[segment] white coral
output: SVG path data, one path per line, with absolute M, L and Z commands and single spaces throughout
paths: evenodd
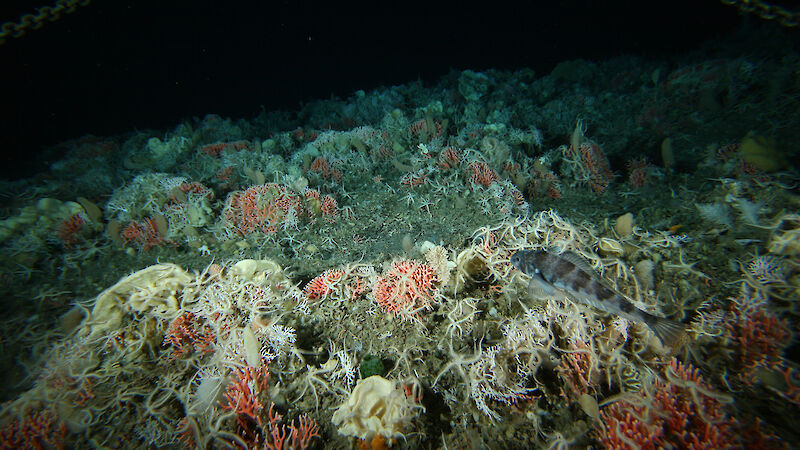
M 720 203 L 710 203 L 706 204 L 698 203 L 695 205 L 699 212 L 702 218 L 710 222 L 730 228 L 732 228 L 732 222 L 727 205 Z

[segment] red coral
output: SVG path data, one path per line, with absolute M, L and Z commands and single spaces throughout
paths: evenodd
M 653 391 L 634 404 L 626 401 L 621 401 L 603 410 L 598 431 L 598 438 L 607 448 L 624 449 L 683 448 L 700 449 L 734 448 L 739 445 L 738 423 L 723 412 L 720 396 L 715 395 L 703 379 L 698 370 L 673 359 L 665 374 L 669 383 L 657 382 Z
M 408 129 L 412 137 L 424 142 L 428 142 L 440 136 L 444 133 L 446 125 L 442 122 L 428 118 L 424 119 L 421 119 L 411 124 Z
M 318 425 L 314 420 L 304 416 L 300 416 L 297 427 L 294 423 L 288 424 L 277 424 L 282 418 L 281 414 L 273 413 L 273 406 L 270 406 L 269 415 L 270 420 L 267 424 L 267 429 L 268 433 L 265 433 L 265 441 L 262 448 L 272 450 L 282 450 L 286 448 L 293 449 L 307 449 L 313 437 L 321 437 L 318 431 Z
M 656 404 L 660 406 L 660 410 L 668 415 L 663 421 L 665 434 L 660 442 L 666 446 L 670 444 L 676 445 L 680 448 L 708 449 L 731 448 L 737 444 L 737 422 L 724 413 L 719 396 L 714 396 L 713 391 L 701 376 L 699 369 L 681 363 L 673 359 L 670 366 L 666 368 L 667 379 L 671 382 L 656 392 Z
M 139 222 L 135 221 L 130 222 L 121 232 L 120 236 L 125 243 L 134 243 L 144 250 L 148 250 L 153 247 L 160 245 L 164 242 L 164 238 L 159 229 L 159 220 L 155 217 L 150 217 Z M 165 228 L 165 223 L 160 227 Z
M 181 191 L 187 194 L 196 194 L 205 197 L 209 200 L 214 200 L 214 192 L 210 189 L 205 186 L 201 183 L 197 182 L 184 182 L 179 185 L 178 188 Z
M 350 293 L 349 297 L 352 301 L 360 297 L 366 292 L 367 288 L 367 283 L 365 278 L 361 277 L 355 277 L 354 281 L 346 286 L 346 290 Z
M 254 434 L 254 424 L 260 427 L 263 423 L 261 416 L 264 406 L 260 398 L 261 394 L 267 391 L 269 374 L 267 366 L 264 365 L 258 368 L 248 367 L 236 370 L 231 381 L 226 390 L 225 397 L 220 403 L 222 408 L 236 413 L 241 432 L 251 440 L 255 439 Z
M 318 190 L 310 188 L 306 188 L 304 192 L 304 196 L 306 200 L 320 200 L 320 194 Z
M 190 419 L 189 417 L 184 417 L 179 423 L 178 430 L 179 434 L 177 439 L 182 443 L 188 448 L 196 448 L 196 442 L 195 438 L 197 425 L 194 419 Z
M 220 403 L 224 409 L 236 412 L 239 426 L 238 435 L 248 444 L 248 448 L 254 448 L 282 450 L 286 448 L 299 449 L 308 448 L 312 439 L 316 437 L 320 437 L 318 425 L 315 421 L 303 416 L 299 418 L 297 426 L 293 423 L 288 425 L 279 423 L 284 417 L 276 411 L 274 405 L 270 402 L 266 414 L 266 419 L 262 418 L 264 409 L 262 398 L 267 393 L 269 373 L 266 365 L 258 368 L 247 367 L 237 370 L 231 383 L 226 390 L 225 399 Z
M 12 420 L 0 429 L 0 448 L 28 448 L 35 449 L 54 448 L 63 449 L 67 430 L 63 422 L 58 422 L 54 413 L 48 410 L 35 411 L 30 409 L 22 418 Z
M 462 159 L 462 152 L 458 149 L 454 147 L 448 147 L 440 152 L 439 157 L 438 165 L 441 169 L 446 170 L 457 167 L 460 163 Z
M 429 265 L 419 262 L 408 260 L 401 260 L 393 263 L 391 268 L 384 275 L 378 278 L 373 291 L 374 297 L 381 308 L 405 319 L 415 319 L 419 311 L 431 308 L 431 304 L 438 301 L 438 290 L 436 286 L 439 280 L 435 272 Z
M 472 173 L 470 180 L 470 182 L 488 188 L 493 183 L 499 181 L 499 174 L 487 164 L 483 162 L 474 162 L 469 166 Z
M 605 408 L 601 414 L 600 422 L 603 426 L 599 436 L 599 440 L 605 448 L 611 449 L 654 450 L 656 441 L 661 439 L 663 435 L 663 428 L 646 420 L 650 412 L 646 406 L 636 406 L 623 401 L 611 405 Z
M 302 143 L 307 142 L 311 142 L 317 139 L 319 133 L 315 131 L 305 131 L 301 128 L 298 128 L 290 134 L 295 141 Z M 325 126 L 322 127 L 325 128 Z
M 777 393 L 787 400 L 795 405 L 800 406 L 800 371 L 797 370 L 791 367 L 782 367 L 778 370 L 784 379 L 785 389 L 783 390 L 776 390 Z
M 428 174 L 422 169 L 419 170 L 414 172 L 410 172 L 405 174 L 401 177 L 400 182 L 401 186 L 408 188 L 412 188 L 425 184 Z
M 574 159 L 581 168 L 585 175 L 592 189 L 596 194 L 600 194 L 604 192 L 613 179 L 613 175 L 607 158 L 600 146 L 592 142 L 584 142 L 577 150 L 573 146 L 565 147 L 564 153 L 569 157 Z
M 560 363 L 556 370 L 559 376 L 565 384 L 567 388 L 567 394 L 576 400 L 583 394 L 589 394 L 591 389 L 597 386 L 596 377 L 597 379 L 596 364 L 592 360 L 595 356 L 592 350 L 585 343 L 581 342 L 579 343 L 570 343 L 569 351 L 565 352 L 561 357 Z
M 340 170 L 330 165 L 326 158 L 319 156 L 311 163 L 310 170 L 314 172 L 320 173 L 325 180 L 331 178 L 335 181 L 340 181 L 342 174 Z
M 288 216 L 299 218 L 306 213 L 302 199 L 296 194 L 279 184 L 273 183 L 253 186 L 243 191 L 234 192 L 228 196 L 223 212 L 227 225 L 241 235 L 245 235 L 258 231 L 269 233 L 275 232 L 277 227 L 283 225 L 297 225 L 287 223 Z
M 303 290 L 309 300 L 314 300 L 326 297 L 335 292 L 336 287 L 335 286 L 342 278 L 344 274 L 344 270 L 339 269 L 337 270 L 332 269 L 324 272 L 310 281 L 304 288 Z
M 314 437 L 321 437 L 318 431 L 319 427 L 315 421 L 305 416 L 300 416 L 297 427 L 293 423 L 288 426 L 289 430 L 289 448 L 298 449 L 303 449 L 307 448 Z
M 316 172 L 322 174 L 324 178 L 329 178 L 331 171 L 330 165 L 325 157 L 320 156 L 315 158 L 310 167 L 310 171 Z
M 637 189 L 643 187 L 647 182 L 648 176 L 648 172 L 652 166 L 652 165 L 648 163 L 646 158 L 642 157 L 638 157 L 628 161 L 627 166 L 629 174 L 629 181 L 632 187 L 637 188 Z
M 249 142 L 245 141 L 234 141 L 236 142 L 217 143 L 204 145 L 204 146 L 200 148 L 200 152 L 213 157 L 219 157 L 223 151 L 227 149 L 240 150 L 249 149 Z
M 234 170 L 232 166 L 228 166 L 219 170 L 215 175 L 215 177 L 222 181 L 229 181 L 229 180 L 233 174 L 233 170 Z
M 552 199 L 558 199 L 562 197 L 559 177 L 547 167 L 542 164 L 534 164 L 535 171 L 532 178 L 526 187 L 526 192 L 530 198 L 538 198 L 542 196 L 546 196 Z
M 327 221 L 331 222 L 335 222 L 339 212 L 337 203 L 335 199 L 331 195 L 326 195 L 322 200 L 321 207 L 321 211 L 323 216 Z
M 610 165 L 608 160 L 601 148 L 597 144 L 583 144 L 579 150 L 583 163 L 588 169 L 591 175 L 590 182 L 592 188 L 597 195 L 604 192 L 613 179 L 613 174 L 610 169 Z
M 780 355 L 791 339 L 791 332 L 787 321 L 779 318 L 759 305 L 754 303 L 745 297 L 731 300 L 731 312 L 732 320 L 728 321 L 726 325 L 727 335 L 734 344 L 734 350 L 737 357 L 736 362 L 740 380 L 749 385 L 757 369 L 764 367 L 773 367 L 782 360 Z
M 83 241 L 84 239 L 81 233 L 85 230 L 84 226 L 88 223 L 86 217 L 81 213 L 77 213 L 65 220 L 59 225 L 57 233 L 58 238 L 67 246 L 74 246 Z
M 185 356 L 195 351 L 205 353 L 210 353 L 214 351 L 214 345 L 216 341 L 216 336 L 212 329 L 208 327 L 202 327 L 193 313 L 185 312 L 171 322 L 164 339 L 164 345 L 172 345 L 171 359 Z

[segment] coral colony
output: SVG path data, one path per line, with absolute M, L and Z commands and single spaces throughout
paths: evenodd
M 27 307 L 6 313 L 4 351 L 26 369 L 8 374 L 0 419 L 0 447 L 11 448 L 435 448 L 785 448 L 797 445 L 796 419 L 800 413 L 800 372 L 789 356 L 798 317 L 800 234 L 796 180 L 777 152 L 782 144 L 742 130 L 798 124 L 798 93 L 769 101 L 757 79 L 784 76 L 767 60 L 727 59 L 679 65 L 672 70 L 622 59 L 594 64 L 580 61 L 537 79 L 509 72 L 459 72 L 432 87 L 398 86 L 305 106 L 303 123 L 266 113 L 250 121 L 209 116 L 188 120 L 171 130 L 104 138 L 88 136 L 63 144 L 67 151 L 43 184 L 4 186 L 19 199 L 0 224 L 0 280 L 5 295 L 25 298 Z M 667 347 L 645 323 L 587 305 L 558 288 L 545 293 L 529 289 L 531 275 L 512 266 L 511 256 L 523 249 L 568 254 L 639 311 L 683 323 L 684 341 Z M 720 119 L 686 112 L 687 105 L 705 101 L 708 85 L 736 92 L 743 107 Z M 571 82 L 580 71 L 618 81 L 568 88 L 561 94 L 540 94 Z M 796 78 L 800 65 L 796 55 L 781 66 Z M 603 96 L 604 108 L 581 108 Z M 632 155 L 623 142 L 634 142 L 642 148 Z M 732 125 L 715 135 L 720 120 Z M 757 120 L 745 112 L 761 110 Z

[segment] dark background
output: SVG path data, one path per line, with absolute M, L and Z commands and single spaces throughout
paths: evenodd
M 182 118 L 212 113 L 237 118 L 250 118 L 263 108 L 295 110 L 303 101 L 348 95 L 355 90 L 400 84 L 420 79 L 432 82 L 452 69 L 500 69 L 533 68 L 538 76 L 548 73 L 558 61 L 577 58 L 601 59 L 630 53 L 654 59 L 679 55 L 697 47 L 701 42 L 733 32 L 744 21 L 753 19 L 716 0 L 647 1 L 591 1 L 527 2 L 525 8 L 499 2 L 480 3 L 468 9 L 446 4 L 392 2 L 393 6 L 347 7 L 330 1 L 323 6 L 308 2 L 228 1 L 130 1 L 94 0 L 91 4 L 0 46 L 0 141 L 3 178 L 18 178 L 46 166 L 34 156 L 50 145 L 87 134 L 102 136 L 145 128 L 172 129 Z M 16 20 L 22 13 L 33 12 L 44 3 L 15 0 L 3 0 L 0 21 Z

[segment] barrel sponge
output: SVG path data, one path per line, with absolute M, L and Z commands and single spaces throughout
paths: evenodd
M 273 284 L 282 282 L 287 280 L 280 265 L 275 261 L 268 259 L 258 260 L 247 259 L 237 262 L 231 269 L 231 274 L 239 277 L 245 280 L 257 282 L 264 284 Z
M 92 334 L 116 329 L 120 326 L 123 316 L 129 312 L 147 312 L 154 315 L 168 316 L 178 311 L 179 307 L 178 299 L 181 295 L 185 286 L 195 278 L 175 264 L 163 263 L 147 267 L 123 278 L 114 285 L 100 293 L 97 298 L 91 314 L 86 323 L 90 328 Z
M 380 435 L 387 439 L 403 437 L 403 431 L 417 414 L 418 410 L 423 408 L 408 397 L 400 385 L 396 382 L 388 380 L 379 375 L 374 375 L 365 379 L 359 380 L 349 397 L 333 414 L 332 419 L 333 424 L 337 425 L 339 434 L 350 436 L 369 441 L 376 435 Z

